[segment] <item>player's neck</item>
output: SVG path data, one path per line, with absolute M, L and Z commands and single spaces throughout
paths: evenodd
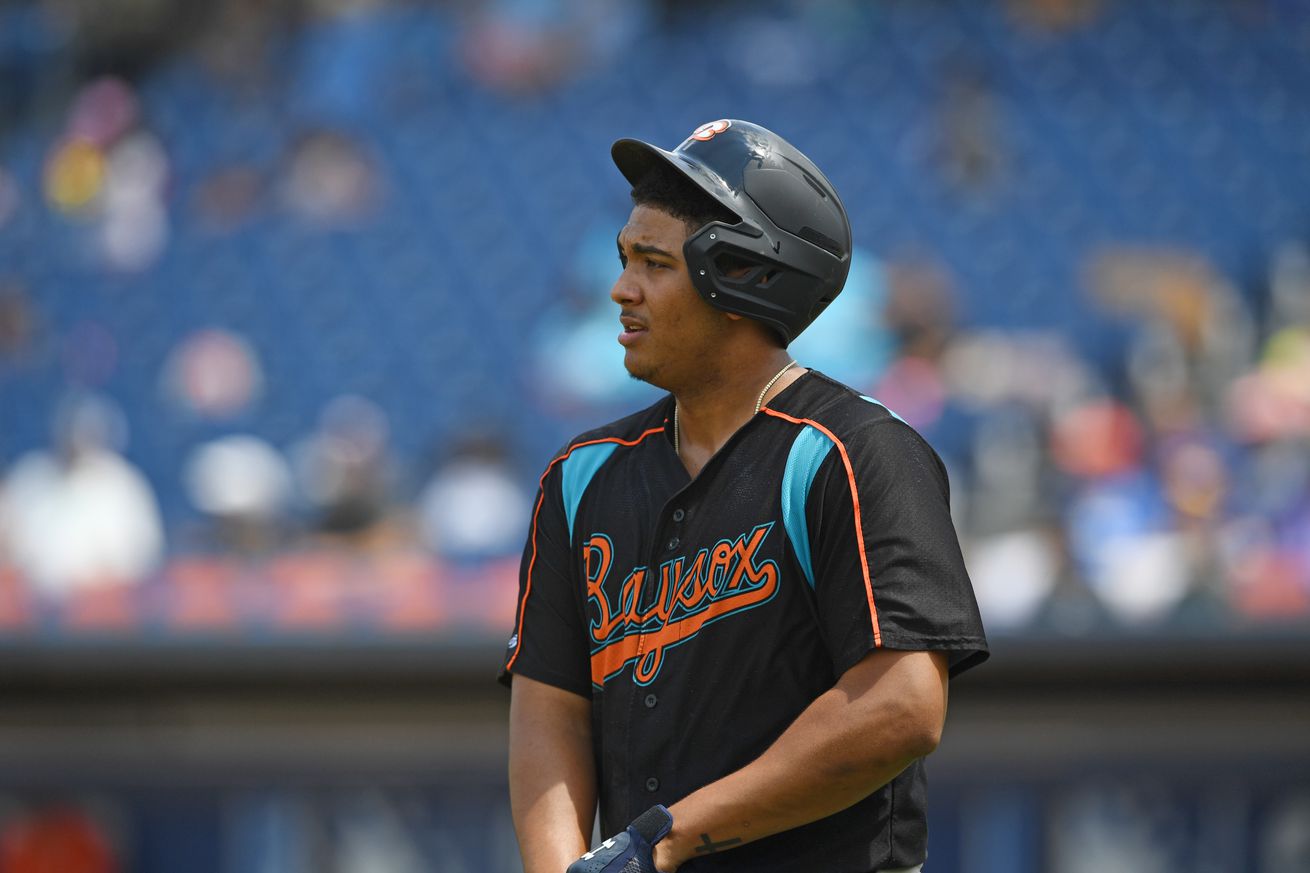
M 683 461 L 693 475 L 754 415 L 763 389 L 768 385 L 764 403 L 805 372 L 797 365 L 783 371 L 793 360 L 785 349 L 772 349 L 768 354 L 754 358 L 749 366 L 721 368 L 716 378 L 707 380 L 690 389 L 674 392 L 678 406 L 679 448 Z

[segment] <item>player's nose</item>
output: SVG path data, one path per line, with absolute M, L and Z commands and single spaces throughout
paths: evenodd
M 638 283 L 631 277 L 629 269 L 624 269 L 613 286 L 610 294 L 612 301 L 621 306 L 627 306 L 640 302 L 643 297 Z

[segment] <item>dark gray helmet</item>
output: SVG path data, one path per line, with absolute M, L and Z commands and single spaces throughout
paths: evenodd
M 714 221 L 691 233 L 684 245 L 684 255 L 695 287 L 712 306 L 761 321 L 779 333 L 785 346 L 804 330 L 840 292 L 849 272 L 852 242 L 848 216 L 831 183 L 807 157 L 775 133 L 752 123 L 724 118 L 701 126 L 671 152 L 635 139 L 621 139 L 612 144 L 612 158 L 629 183 L 636 186 L 653 167 L 667 165 L 687 178 L 740 218 L 736 224 Z M 753 267 L 743 273 L 739 267 L 743 262 Z

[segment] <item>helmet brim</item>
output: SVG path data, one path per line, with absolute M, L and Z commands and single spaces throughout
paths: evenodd
M 613 143 L 611 153 L 613 161 L 630 185 L 636 187 L 655 166 L 664 165 L 674 169 L 679 169 L 674 161 L 673 156 L 664 150 L 645 142 L 625 137 Z M 678 170 L 681 174 L 686 175 L 684 171 Z
M 634 188 L 655 168 L 664 167 L 687 179 L 740 218 L 740 209 L 736 206 L 737 196 L 730 186 L 711 169 L 685 155 L 668 151 L 639 140 L 625 138 L 616 141 L 611 148 L 611 154 L 615 164 L 626 179 Z

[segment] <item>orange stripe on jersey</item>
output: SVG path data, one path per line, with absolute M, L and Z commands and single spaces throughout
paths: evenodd
M 605 443 L 614 443 L 624 446 L 635 446 L 653 434 L 664 432 L 664 426 L 647 430 L 631 441 L 617 438 L 605 438 L 583 442 L 570 446 L 567 451 L 550 462 L 539 480 L 539 495 L 533 514 L 531 529 L 531 540 L 532 546 L 523 595 L 519 605 L 519 618 L 516 630 L 517 644 L 514 654 L 506 664 L 505 670 L 509 672 L 523 649 L 523 624 L 525 616 L 527 599 L 531 592 L 533 570 L 537 554 L 536 540 L 538 517 L 545 495 L 544 487 L 546 479 L 554 467 L 565 460 L 576 450 L 586 446 Z
M 866 552 L 861 512 L 853 467 L 843 442 L 829 430 L 815 420 L 797 418 L 766 407 L 760 411 L 795 424 L 812 426 L 829 438 L 838 449 L 848 477 L 854 512 L 855 530 L 859 547 L 860 562 L 872 625 L 875 647 L 881 647 L 882 643 L 879 623 Z
M 623 669 L 629 661 L 635 660 L 634 677 L 642 684 L 648 683 L 658 672 L 665 650 L 698 634 L 703 626 L 723 616 L 755 606 L 771 599 L 778 589 L 778 576 L 776 571 L 766 575 L 766 583 L 753 590 L 746 590 L 734 597 L 713 602 L 709 606 L 690 616 L 664 625 L 656 631 L 632 633 L 606 646 L 591 658 L 591 679 L 594 686 L 603 686 L 605 681 Z

